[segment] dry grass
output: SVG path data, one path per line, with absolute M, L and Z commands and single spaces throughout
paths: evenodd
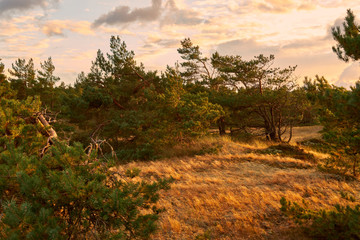
M 153 239 L 194 239 L 198 236 L 206 236 L 210 239 L 307 239 L 305 235 L 290 221 L 281 214 L 279 200 L 284 195 L 288 200 L 300 202 L 304 199 L 315 208 L 330 208 L 337 203 L 349 204 L 347 200 L 341 198 L 340 191 L 351 193 L 356 199 L 360 199 L 360 185 L 359 181 L 346 182 L 337 180 L 334 176 L 318 172 L 313 163 L 287 157 L 257 154 L 253 151 L 265 149 L 270 145 L 259 142 L 250 145 L 231 142 L 228 138 L 217 139 L 223 146 L 223 150 L 218 154 L 190 157 L 172 158 L 154 162 L 131 163 L 124 166 L 119 166 L 120 171 L 135 167 L 142 169 L 139 179 L 155 180 L 160 177 L 173 177 L 175 181 L 169 191 L 161 193 L 160 205 L 166 208 L 166 212 L 161 215 L 159 232 L 155 235 Z M 208 141 L 215 141 L 214 137 Z
M 293 130 L 293 136 L 291 140 L 292 143 L 300 142 L 308 139 L 319 138 L 321 137 L 321 134 L 319 132 L 324 128 L 321 126 L 306 126 L 302 127 L 294 127 Z M 288 135 L 285 134 L 285 137 L 288 138 Z

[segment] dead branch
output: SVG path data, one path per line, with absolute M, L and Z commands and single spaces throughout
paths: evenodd
M 37 114 L 37 119 L 40 123 L 45 129 L 50 139 L 57 139 L 58 137 L 57 133 L 56 132 L 51 126 L 47 120 L 45 118 L 42 113 L 38 113 L 40 114 Z
M 91 140 L 94 141 L 93 139 L 96 133 L 102 128 L 112 122 L 110 121 L 112 120 L 107 120 L 109 121 L 106 121 L 100 124 L 94 131 L 91 135 Z
M 95 140 L 92 136 L 91 139 L 92 143 L 86 148 L 86 150 L 89 149 L 88 152 L 88 156 L 90 156 L 91 152 L 94 150 L 100 153 L 103 158 L 106 159 L 105 155 L 104 154 L 102 149 L 102 145 L 105 144 L 109 146 L 111 150 L 112 157 L 116 159 L 114 160 L 117 160 L 117 156 L 116 153 L 110 143 L 109 143 L 105 140 L 99 140 L 96 138 Z
M 54 140 L 58 139 L 58 136 L 56 132 L 45 118 L 42 112 L 40 112 L 36 114 L 36 119 L 41 126 L 42 126 L 45 131 L 48 138 L 47 141 L 46 145 L 44 146 L 40 152 L 40 156 L 42 157 L 49 148 L 50 146 L 54 144 Z

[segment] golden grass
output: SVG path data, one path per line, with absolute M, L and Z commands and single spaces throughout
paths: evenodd
M 216 139 L 223 145 L 223 150 L 217 154 L 191 157 L 169 158 L 161 161 L 132 163 L 118 167 L 120 171 L 135 167 L 142 169 L 139 179 L 155 180 L 159 178 L 172 176 L 175 180 L 169 191 L 161 193 L 159 205 L 166 208 L 166 212 L 162 213 L 159 224 L 160 230 L 153 238 L 158 240 L 173 239 L 193 239 L 197 236 L 211 236 L 211 239 L 308 239 L 294 224 L 281 214 L 279 200 L 284 195 L 288 200 L 300 202 L 304 199 L 316 209 L 325 208 L 331 208 L 335 203 L 350 204 L 347 200 L 341 198 L 340 191 L 351 193 L 356 199 L 360 199 L 360 184 L 357 180 L 350 182 L 339 181 L 332 175 L 318 172 L 312 163 L 288 157 L 256 154 L 253 150 L 261 150 L 269 147 L 268 143 L 257 142 L 253 144 L 235 143 L 227 138 Z M 217 141 L 213 138 L 207 141 Z
M 232 143 L 231 139 L 227 137 L 222 138 L 211 136 L 207 136 L 190 142 L 180 143 L 170 148 L 163 149 L 163 150 L 160 157 L 163 158 L 184 157 L 188 156 L 201 155 L 205 153 L 214 152 L 216 152 L 222 148 L 222 146 L 227 145 Z
M 294 127 L 293 130 L 293 136 L 291 140 L 291 142 L 300 142 L 308 139 L 319 138 L 321 137 L 321 133 L 319 132 L 324 128 L 321 126 L 305 126 L 301 127 Z M 289 133 L 285 134 L 285 137 L 288 138 L 288 134 Z

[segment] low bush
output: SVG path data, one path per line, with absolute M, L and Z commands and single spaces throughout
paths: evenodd
M 288 216 L 294 218 L 296 222 L 305 228 L 307 233 L 312 237 L 317 239 L 338 240 L 356 240 L 360 239 L 360 205 L 357 205 L 353 208 L 349 206 L 345 206 L 335 205 L 335 210 L 319 210 L 317 211 L 309 209 L 309 207 L 304 201 L 302 206 L 294 202 L 287 201 L 283 196 L 280 201 L 281 205 L 281 210 Z
M 262 154 L 281 155 L 279 156 L 290 157 L 311 162 L 315 162 L 316 160 L 313 154 L 309 153 L 308 153 L 302 149 L 298 146 L 294 146 L 289 144 L 277 144 L 279 145 L 275 145 L 271 146 L 264 150 L 259 150 L 258 152 Z
M 315 138 L 311 139 L 305 140 L 301 142 L 300 141 L 300 145 L 308 147 L 318 152 L 327 153 L 331 152 L 331 145 L 323 140 Z
M 70 146 L 65 143 L 55 139 L 51 140 L 43 135 L 44 129 L 37 121 L 33 113 L 39 111 L 40 103 L 37 99 L 28 98 L 25 102 L 11 99 L 1 99 L 0 106 L 0 239 L 144 239 L 148 239 L 156 229 L 156 222 L 162 209 L 158 207 L 159 191 L 168 188 L 170 180 L 160 180 L 150 183 L 132 180 L 138 173 L 136 169 L 123 173 L 112 170 L 112 159 L 104 159 L 95 147 L 85 153 L 81 144 L 76 143 Z

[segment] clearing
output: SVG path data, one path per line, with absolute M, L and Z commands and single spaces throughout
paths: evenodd
M 160 206 L 165 207 L 166 211 L 160 215 L 159 230 L 152 238 L 161 240 L 170 239 L 308 239 L 301 229 L 280 212 L 280 198 L 284 196 L 291 201 L 302 202 L 303 199 L 316 209 L 323 208 L 332 208 L 334 204 L 354 204 L 342 198 L 340 192 L 351 194 L 356 200 L 360 199 L 360 184 L 359 180 L 345 181 L 335 175 L 318 172 L 316 163 L 328 155 L 305 150 L 301 156 L 295 155 L 284 156 L 281 151 L 270 150 L 271 144 L 262 142 L 255 142 L 251 144 L 236 143 L 226 138 L 210 138 L 206 141 L 215 142 L 223 147 L 219 152 L 200 156 L 171 158 L 150 162 L 134 162 L 119 167 L 120 172 L 130 168 L 141 168 L 139 179 L 154 180 L 159 178 L 172 176 L 175 180 L 169 191 L 161 193 Z M 318 133 L 307 131 L 303 131 L 312 137 Z M 316 158 L 310 158 L 309 151 Z M 301 128 L 296 130 L 301 132 Z

